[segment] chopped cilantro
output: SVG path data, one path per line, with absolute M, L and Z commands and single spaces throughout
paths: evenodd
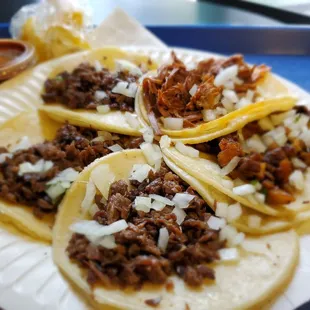
M 296 123 L 300 120 L 301 116 L 301 114 L 298 114 L 295 118 L 294 123 Z
M 261 193 L 265 195 L 265 197 L 268 193 L 268 190 L 265 188 L 264 187 L 261 191 Z
M 258 180 L 256 179 L 255 179 L 251 181 L 251 184 L 254 186 L 258 184 Z

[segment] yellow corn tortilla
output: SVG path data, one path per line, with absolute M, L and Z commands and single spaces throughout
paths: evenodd
M 310 209 L 310 193 L 306 188 L 296 196 L 296 200 L 290 204 L 279 206 L 271 206 L 266 204 L 256 203 L 255 204 L 246 197 L 237 195 L 233 193 L 232 189 L 227 188 L 223 182 L 225 180 L 232 180 L 227 176 L 222 176 L 220 173 L 220 168 L 218 164 L 209 159 L 200 157 L 198 158 L 193 158 L 185 155 L 176 150 L 175 147 L 163 148 L 163 153 L 178 166 L 194 177 L 218 190 L 236 201 L 240 202 L 241 204 L 264 214 L 278 217 L 285 216 L 293 216 L 300 212 Z M 310 169 L 307 170 L 305 183 L 310 184 Z
M 62 125 L 50 119 L 45 115 L 38 112 L 28 111 L 30 112 L 24 112 L 15 117 L 3 124 L 0 128 L 0 146 L 14 146 L 23 136 L 27 136 L 32 144 L 43 142 L 45 140 L 54 139 L 57 129 Z M 45 215 L 43 219 L 39 219 L 33 215 L 32 208 L 24 205 L 10 203 L 0 198 L 0 205 L 1 221 L 10 223 L 27 233 L 39 239 L 47 241 L 51 241 L 52 237 L 52 228 L 55 218 L 54 214 Z
M 68 108 L 64 105 L 55 102 L 55 104 L 44 104 L 39 108 L 49 114 L 49 116 L 57 121 L 63 122 L 67 120 L 74 125 L 83 126 L 87 126 L 91 125 L 95 129 L 111 131 L 118 133 L 138 136 L 141 135 L 138 128 L 131 127 L 127 122 L 124 112 L 118 111 L 111 111 L 106 114 L 101 114 L 96 111 L 98 110 L 78 109 L 72 109 Z M 59 59 L 57 66 L 54 66 L 54 70 L 50 73 L 48 77 L 51 78 L 66 70 L 70 72 L 83 62 L 87 62 L 94 63 L 94 61 L 98 61 L 106 68 L 113 71 L 115 67 L 114 61 L 118 59 L 123 59 L 128 60 L 138 65 L 142 64 L 149 69 L 153 69 L 157 65 L 148 62 L 149 58 L 141 55 L 128 53 L 116 48 L 103 48 L 101 49 L 95 50 L 71 55 L 67 57 Z M 142 128 L 142 123 L 140 125 Z
M 159 125 L 163 134 L 171 137 L 173 141 L 180 141 L 187 144 L 195 144 L 208 141 L 221 136 L 226 135 L 239 129 L 251 122 L 262 118 L 274 112 L 283 112 L 292 108 L 296 103 L 296 98 L 290 96 L 288 88 L 280 82 L 277 78 L 270 74 L 268 74 L 258 85 L 266 94 L 266 98 L 262 101 L 252 104 L 231 112 L 215 120 L 209 122 L 205 122 L 193 128 L 188 128 L 180 130 L 173 130 L 165 129 L 160 123 Z M 140 119 L 143 119 L 144 126 L 149 126 L 150 124 L 145 106 L 143 101 L 142 88 L 140 85 L 136 99 L 136 105 L 135 103 L 136 112 Z
M 287 284 L 293 272 L 298 259 L 298 239 L 296 233 L 292 231 L 256 238 L 247 237 L 247 241 L 251 246 L 264 248 L 267 252 L 257 253 L 240 250 L 241 258 L 237 263 L 218 263 L 214 264 L 216 275 L 216 282 L 206 282 L 200 289 L 191 289 L 184 284 L 183 280 L 174 276 L 170 278 L 174 284 L 174 292 L 168 292 L 164 286 L 145 285 L 141 290 L 134 290 L 106 289 L 99 285 L 91 288 L 86 280 L 86 274 L 77 264 L 70 260 L 66 252 L 66 248 L 72 235 L 69 228 L 73 223 L 84 218 L 81 211 L 81 204 L 84 198 L 86 190 L 86 185 L 90 177 L 91 172 L 97 167 L 104 164 L 108 164 L 110 169 L 115 175 L 115 180 L 128 179 L 133 164 L 142 164 L 147 163 L 141 150 L 128 150 L 111 154 L 94 162 L 83 171 L 68 192 L 60 206 L 53 234 L 53 253 L 54 261 L 64 273 L 84 294 L 96 309 L 146 309 L 145 300 L 160 296 L 162 299 L 157 309 L 185 309 L 186 304 L 192 309 L 200 310 L 209 309 L 247 309 L 258 304 L 262 304 L 272 297 Z

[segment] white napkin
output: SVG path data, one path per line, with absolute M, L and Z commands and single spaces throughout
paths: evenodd
M 96 48 L 106 46 L 129 46 L 166 48 L 168 47 L 159 39 L 144 27 L 136 20 L 128 15 L 121 9 L 117 8 L 97 27 L 93 31 L 88 34 L 89 38 L 88 41 L 92 48 Z

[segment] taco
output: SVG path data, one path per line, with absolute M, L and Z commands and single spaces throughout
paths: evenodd
M 310 166 L 309 155 L 309 116 L 307 108 L 300 106 L 284 113 L 274 113 L 263 119 L 250 123 L 238 131 L 211 141 L 195 145 L 192 147 L 186 146 L 180 142 L 176 142 L 174 147 L 167 142 L 162 153 L 191 175 L 208 184 L 235 200 L 262 213 L 274 216 L 291 215 L 310 209 L 310 194 L 307 190 L 307 185 L 310 181 L 309 164 Z
M 0 170 L 1 174 L 0 185 L 0 204 L 1 220 L 9 221 L 25 231 L 38 238 L 50 241 L 52 237 L 51 231 L 59 204 L 66 191 L 82 169 L 97 158 L 101 157 L 113 152 L 128 148 L 137 148 L 143 141 L 143 137 L 135 137 L 116 134 L 104 131 L 96 131 L 90 128 L 83 128 L 67 124 L 61 124 L 52 120 L 42 113 L 32 112 L 24 112 L 4 124 L 0 129 Z
M 245 236 L 230 225 L 226 225 L 224 220 L 213 215 L 205 202 L 193 187 L 172 171 L 163 163 L 155 172 L 140 150 L 127 150 L 96 160 L 84 170 L 70 189 L 62 202 L 54 229 L 53 248 L 54 261 L 65 274 L 84 294 L 96 308 L 105 309 L 109 307 L 125 309 L 145 309 L 149 306 L 163 309 L 247 309 L 259 303 L 263 303 L 285 285 L 292 273 L 298 257 L 298 239 L 296 234 L 292 231 L 256 238 Z
M 205 201 L 217 216 L 224 218 L 226 222 L 232 225 L 241 232 L 253 235 L 263 235 L 286 230 L 306 221 L 308 215 L 307 211 L 299 213 L 297 217 L 287 216 L 276 217 L 264 214 L 244 206 L 238 202 L 207 184 L 202 182 L 190 175 L 180 168 L 173 162 L 171 160 L 164 156 L 165 163 L 174 173 L 178 175 L 194 189 Z
M 142 125 L 134 111 L 134 103 L 140 77 L 149 70 L 157 67 L 148 57 L 136 54 L 127 53 L 115 48 L 104 48 L 102 49 L 76 54 L 59 60 L 54 66 L 54 68 L 45 82 L 42 91 L 42 97 L 44 105 L 41 109 L 48 113 L 51 118 L 62 122 L 69 120 L 73 125 L 82 126 L 86 126 L 91 123 L 93 128 L 138 136 L 142 134 L 139 131 Z
M 164 65 L 144 78 L 136 99 L 136 111 L 145 124 L 151 125 L 157 135 L 167 135 L 174 139 L 179 139 L 188 144 L 203 142 L 223 135 L 223 130 L 227 134 L 239 129 L 248 123 L 264 117 L 273 112 L 290 110 L 294 105 L 296 100 L 289 95 L 289 91 L 286 86 L 269 72 L 269 68 L 264 65 L 250 66 L 245 63 L 241 55 L 235 55 L 225 59 L 218 59 L 210 58 L 199 62 L 194 69 L 188 70 L 184 63 L 172 53 L 173 64 Z

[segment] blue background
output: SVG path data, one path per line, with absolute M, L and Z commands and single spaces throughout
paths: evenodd
M 226 54 L 240 53 L 244 54 L 248 62 L 259 64 L 264 63 L 272 67 L 272 71 L 294 82 L 309 92 L 310 90 L 310 27 L 259 27 L 214 25 L 200 25 L 172 26 L 148 26 L 148 29 L 156 35 L 167 44 L 171 46 L 182 47 L 211 51 Z M 0 37 L 9 37 L 7 24 L 0 24 Z

